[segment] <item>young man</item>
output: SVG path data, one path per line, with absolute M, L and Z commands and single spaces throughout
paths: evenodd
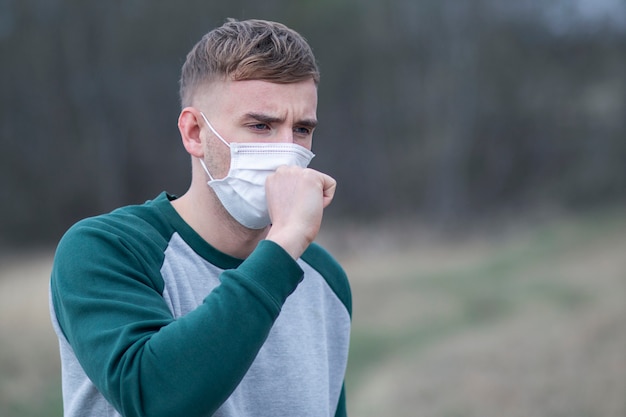
M 318 71 L 311 49 L 299 34 L 278 23 L 255 20 L 238 22 L 231 20 L 209 33 L 191 50 L 183 67 L 181 81 L 182 110 L 178 122 L 184 148 L 191 155 L 192 179 L 188 191 L 179 198 L 164 193 L 142 205 L 125 207 L 110 213 L 78 222 L 65 234 L 58 246 L 51 278 L 51 317 L 60 342 L 65 416 L 72 416 L 342 416 L 346 414 L 343 382 L 347 360 L 352 299 L 347 279 L 339 264 L 314 241 L 320 227 L 323 210 L 334 198 L 335 180 L 308 167 L 316 119 Z

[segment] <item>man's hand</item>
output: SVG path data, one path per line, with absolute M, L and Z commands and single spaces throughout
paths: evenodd
M 267 178 L 266 187 L 267 202 L 272 225 L 266 239 L 271 240 L 283 247 L 294 259 L 298 258 L 315 238 L 319 232 L 324 208 L 328 206 L 332 200 L 336 189 L 336 181 L 327 175 L 312 169 L 293 166 L 280 166 L 276 172 Z

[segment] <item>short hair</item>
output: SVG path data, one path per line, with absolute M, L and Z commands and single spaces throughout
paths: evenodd
M 261 80 L 284 84 L 304 81 L 312 78 L 317 86 L 320 78 L 318 67 L 312 51 L 306 40 L 297 32 L 280 23 L 256 19 L 241 21 L 228 19 L 223 25 L 208 32 L 190 51 L 182 68 L 180 83 L 180 99 L 183 107 L 190 105 L 198 88 L 217 80 Z

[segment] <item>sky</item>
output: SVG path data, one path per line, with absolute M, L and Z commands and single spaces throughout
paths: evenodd
M 626 0 L 552 0 L 549 2 L 545 2 L 543 16 L 548 24 L 556 31 L 568 32 L 576 30 L 576 28 L 583 30 L 587 29 L 597 30 L 603 27 L 622 31 L 626 30 Z

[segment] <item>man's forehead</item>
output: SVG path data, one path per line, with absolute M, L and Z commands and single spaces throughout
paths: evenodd
M 297 83 L 281 84 L 258 80 L 232 81 L 222 81 L 213 84 L 206 93 L 205 97 L 206 101 L 226 107 L 228 111 L 244 114 L 249 113 L 264 113 L 271 116 L 280 117 L 285 111 L 296 111 L 300 113 L 307 113 L 308 118 L 314 117 L 317 106 L 317 87 L 312 80 Z

